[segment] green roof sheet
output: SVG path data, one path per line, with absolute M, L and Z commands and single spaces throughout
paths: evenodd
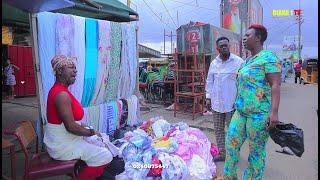
M 29 26 L 29 24 L 28 13 L 24 11 L 11 6 L 5 3 L 2 3 L 2 24 L 4 25 L 8 25 L 15 24 L 21 26 Z
M 82 0 L 70 0 L 76 4 L 71 7 L 64 8 L 52 11 L 50 12 L 55 12 L 67 14 L 71 14 L 84 17 L 88 17 L 93 18 L 119 22 L 126 22 L 138 20 L 138 14 L 130 8 L 117 0 L 92 0 L 92 2 L 101 6 L 101 9 L 94 7 L 82 2 Z M 2 24 L 7 25 L 14 24 L 20 26 L 29 26 L 28 12 L 18 9 L 12 6 L 2 2 Z

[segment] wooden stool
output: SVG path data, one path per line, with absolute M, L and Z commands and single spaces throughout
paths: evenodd
M 2 150 L 7 149 L 9 149 L 10 153 L 11 165 L 11 176 L 12 180 L 15 180 L 16 179 L 15 166 L 15 145 L 8 140 L 2 138 Z M 10 179 L 9 178 L 3 175 L 2 174 L 2 178 L 6 179 Z

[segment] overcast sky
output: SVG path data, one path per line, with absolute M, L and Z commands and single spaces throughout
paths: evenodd
M 168 36 L 172 30 L 174 35 L 177 28 L 192 21 L 198 21 L 208 23 L 215 26 L 220 27 L 220 0 L 132 0 L 131 8 L 139 13 L 139 21 L 136 22 L 139 28 L 138 41 L 142 44 L 146 45 L 159 51 L 163 52 L 164 30 L 165 28 Z M 263 8 L 263 24 L 268 28 L 268 38 L 265 43 L 269 49 L 280 53 L 282 46 L 283 36 L 298 35 L 298 26 L 294 16 L 284 17 L 276 17 L 272 16 L 272 9 L 287 9 L 289 10 L 298 9 L 299 5 L 299 0 L 259 0 Z M 302 56 L 318 56 L 318 50 L 318 1 L 316 0 L 301 0 L 301 8 L 303 11 L 303 17 L 304 21 L 302 25 L 302 33 L 303 45 Z M 170 37 L 166 37 L 166 53 L 170 51 Z M 128 0 L 119 0 L 125 4 L 126 4 Z M 174 44 L 176 44 L 176 37 L 173 37 Z

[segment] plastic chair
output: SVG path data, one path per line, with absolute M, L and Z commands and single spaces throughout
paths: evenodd
M 5 149 L 9 149 L 10 153 L 11 165 L 11 179 L 14 180 L 16 179 L 15 166 L 15 145 L 11 142 L 9 140 L 5 139 L 2 138 L 2 152 Z M 10 180 L 10 178 L 6 177 L 3 173 L 2 175 L 2 179 Z
M 41 178 L 56 176 L 61 175 L 66 175 L 71 176 L 73 180 L 77 179 L 76 174 L 75 168 L 78 160 L 61 161 L 52 159 L 47 152 L 38 152 L 38 138 L 34 128 L 31 121 L 21 121 L 16 123 L 8 129 L 4 130 L 4 134 L 11 135 L 15 136 L 18 140 L 23 152 L 25 157 L 25 161 L 24 178 L 26 180 Z M 32 157 L 28 151 L 27 147 L 36 140 L 36 153 Z

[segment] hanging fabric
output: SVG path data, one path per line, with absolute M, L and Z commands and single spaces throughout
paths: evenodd
M 139 100 L 137 96 L 135 96 L 136 98 L 136 102 L 137 106 L 135 107 L 137 107 L 135 112 L 136 114 L 137 123 L 138 125 L 142 124 L 142 120 L 140 114 L 140 105 Z
M 99 110 L 100 114 L 99 119 L 99 124 L 98 131 L 101 133 L 106 133 L 106 129 L 104 125 L 104 121 L 106 120 L 105 110 L 107 106 L 106 107 L 106 103 L 103 103 L 99 105 Z
M 74 54 L 71 56 L 76 57 L 76 64 L 77 74 L 75 83 L 68 87 L 70 91 L 78 101 L 81 102 L 82 98 L 84 80 L 85 64 L 85 18 L 83 17 L 75 16 L 71 16 L 73 17 L 75 29 L 74 30 Z
M 123 98 L 127 98 L 133 95 L 136 84 L 137 70 L 137 64 L 138 66 L 137 60 L 136 43 L 136 39 L 135 26 L 130 24 L 123 24 L 122 27 L 122 43 L 121 56 L 120 77 L 118 90 L 118 94 L 117 99 Z
M 127 33 L 127 41 L 128 41 L 126 46 L 129 47 L 130 47 L 128 53 L 129 66 L 130 72 L 129 76 L 128 76 L 130 80 L 130 84 L 128 92 L 127 97 L 129 97 L 134 94 L 134 91 L 136 87 L 137 75 L 138 68 L 137 49 L 136 29 L 136 26 L 132 24 L 127 25 L 128 28 Z
M 97 130 L 112 134 L 118 128 L 125 125 L 128 120 L 128 125 L 134 125 L 139 122 L 138 103 L 136 96 L 132 96 L 136 85 L 137 57 L 135 25 L 126 24 L 122 25 L 120 23 L 98 20 L 69 15 L 45 12 L 37 14 L 38 18 L 38 36 L 40 67 L 40 73 L 42 81 L 40 88 L 41 92 L 40 97 L 41 115 L 45 125 L 47 121 L 46 114 L 47 95 L 55 80 L 51 65 L 51 59 L 57 54 L 62 54 L 71 57 L 76 57 L 76 61 L 77 75 L 75 83 L 69 87 L 73 95 L 81 102 L 84 107 L 84 117 L 81 122 L 90 126 Z M 120 100 L 116 101 L 117 97 L 122 97 L 130 100 L 127 101 Z
M 112 136 L 117 127 L 118 114 L 118 110 L 117 101 L 113 101 L 112 103 L 113 111 L 113 119 L 112 126 L 110 128 L 112 134 Z
M 42 94 L 39 94 L 42 103 L 40 104 L 43 124 L 46 124 L 47 122 L 46 112 L 47 102 L 48 93 L 52 86 L 53 86 L 55 79 L 51 65 L 51 61 L 52 59 L 55 55 L 55 46 L 56 42 L 55 38 L 56 22 L 56 15 L 52 13 L 46 12 L 42 12 L 37 14 L 38 24 L 38 42 L 40 65 L 40 71 L 42 82 Z
M 111 53 L 110 51 L 111 59 L 108 74 L 108 80 L 106 88 L 105 97 L 105 101 L 108 102 L 114 100 L 116 100 L 117 96 L 118 87 L 119 79 L 119 70 L 120 62 L 121 42 L 121 26 L 119 23 L 111 22 Z
M 133 95 L 128 99 L 127 103 L 128 101 L 128 120 L 127 124 L 130 126 L 132 126 L 137 125 L 141 123 L 141 120 L 137 118 L 141 116 L 137 114 L 138 108 L 138 104 L 139 104 L 137 96 Z
M 57 28 L 56 29 L 56 54 L 59 55 L 64 55 L 68 57 L 72 57 L 74 54 L 74 23 L 73 19 L 71 15 L 61 14 L 57 13 L 56 16 L 57 16 L 56 27 L 59 27 Z
M 134 107 L 133 108 L 132 98 L 131 97 L 127 99 L 128 105 L 128 119 L 127 123 L 130 127 L 131 126 L 134 124 L 132 122 L 134 117 L 133 116 L 133 112 L 132 114 Z
M 98 130 L 99 128 L 100 113 L 100 109 L 99 105 L 97 106 L 89 106 L 88 112 L 89 110 L 90 126 L 94 127 L 93 128 L 93 129 Z
M 120 128 L 122 128 L 122 127 L 126 126 L 128 117 L 128 103 L 126 99 L 121 99 L 122 104 L 122 108 L 120 120 Z
M 86 18 L 85 23 L 86 23 L 85 27 L 86 39 L 86 51 L 85 58 L 86 56 L 85 65 L 84 86 L 82 98 L 81 104 L 85 107 L 89 106 L 92 96 L 93 96 L 96 78 L 97 67 L 98 55 L 98 35 L 97 20 L 89 18 Z
M 104 125 L 105 124 L 107 131 L 105 132 L 109 135 L 111 135 L 112 134 L 111 129 L 113 128 L 111 128 L 113 125 L 113 121 L 114 117 L 113 108 L 112 102 L 111 102 L 107 104 L 107 108 L 105 109 L 106 111 L 105 115 L 106 115 L 105 121 Z
M 121 100 L 117 100 L 116 103 L 117 101 L 117 109 L 118 107 L 117 116 L 117 124 L 116 129 L 119 129 L 120 127 L 120 122 L 121 118 L 122 110 L 123 105 Z
M 139 103 L 138 100 L 137 96 L 133 95 L 131 96 L 133 105 L 132 114 L 133 112 L 132 126 L 134 125 L 138 125 L 139 124 L 139 120 L 137 116 L 138 106 Z
M 90 108 L 86 107 L 82 109 L 84 110 L 84 115 L 81 121 L 80 120 L 81 124 L 87 125 L 85 126 L 90 126 L 90 122 L 89 113 L 88 109 Z
M 130 84 L 131 84 L 129 76 L 130 76 L 130 71 L 129 69 L 130 63 L 128 55 L 128 50 L 132 47 L 128 47 L 127 45 L 128 41 L 127 40 L 127 34 L 128 26 L 125 24 L 121 26 L 122 31 L 122 41 L 121 54 L 120 71 L 120 75 L 118 89 L 117 99 L 123 98 L 127 98 L 128 97 L 129 89 Z
M 94 94 L 92 98 L 91 103 L 92 105 L 96 105 L 100 104 L 104 102 L 104 96 L 105 90 L 107 83 L 107 75 L 110 58 L 110 51 L 111 47 L 110 42 L 110 32 L 111 34 L 110 22 L 101 20 L 98 20 L 99 33 L 98 46 L 98 63 L 97 67 L 96 80 Z

